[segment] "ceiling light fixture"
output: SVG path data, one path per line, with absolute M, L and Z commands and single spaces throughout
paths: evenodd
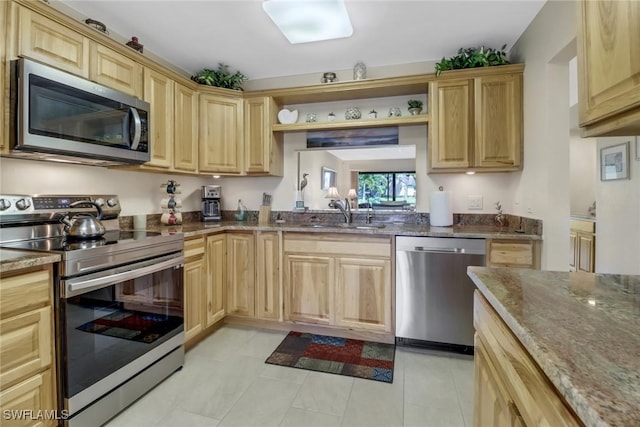
M 353 29 L 343 0 L 265 0 L 262 7 L 272 20 L 289 41 L 293 44 L 303 43 L 349 37 L 353 34 Z

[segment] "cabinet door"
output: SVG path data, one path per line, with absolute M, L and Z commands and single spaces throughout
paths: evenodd
M 280 278 L 279 234 L 276 232 L 258 232 L 256 240 L 257 247 L 256 295 L 256 317 L 266 319 L 277 320 L 281 319 L 281 305 L 280 291 L 281 287 Z
M 131 59 L 104 46 L 91 41 L 90 48 L 90 71 L 89 76 L 91 80 L 109 87 L 137 97 L 142 98 L 142 66 L 138 63 Z
M 486 167 L 501 168 L 510 167 L 517 168 L 521 165 L 522 127 L 523 116 L 522 107 L 522 74 L 507 74 L 505 75 L 491 76 L 476 78 L 474 83 L 475 93 L 475 145 L 474 166 L 479 167 Z
M 46 307 L 10 317 L 0 321 L 0 390 L 8 384 L 24 379 L 35 374 L 40 370 L 50 365 L 52 361 L 51 326 L 52 318 L 51 307 Z
M 255 248 L 254 237 L 252 233 L 232 233 L 227 235 L 227 313 L 231 315 L 236 315 L 252 317 L 255 315 L 255 289 L 254 285 L 255 277 Z
M 0 105 L 0 154 L 5 154 L 8 149 L 5 149 L 5 145 L 8 141 L 8 115 L 5 115 L 5 111 L 8 107 L 5 101 L 9 99 L 9 86 L 8 82 L 9 72 L 9 64 L 7 60 L 6 46 L 7 42 L 10 38 L 8 33 L 7 10 L 11 2 L 0 2 L 0 37 L 6 42 L 0 42 L 0 97 L 3 101 Z
M 176 170 L 191 172 L 196 172 L 198 164 L 198 97 L 197 92 L 189 88 L 178 83 L 175 83 L 175 118 L 174 125 L 175 129 L 174 134 L 174 152 L 173 165 Z
M 205 265 L 202 257 L 197 257 L 186 260 L 184 268 L 184 311 L 185 341 L 187 342 L 201 333 L 204 328 L 204 289 Z
M 334 290 L 334 258 L 319 256 L 309 256 L 293 254 L 285 254 L 285 320 L 298 321 L 328 325 L 334 323 Z
M 595 256 L 594 257 L 595 247 L 595 239 L 593 234 L 581 233 L 577 233 L 578 245 L 578 249 L 577 270 L 585 272 L 594 272 Z
M 275 121 L 277 107 L 271 97 L 258 97 L 256 98 L 250 98 L 245 100 L 245 127 L 244 131 L 245 151 L 245 162 L 247 174 L 265 174 L 282 176 L 283 172 L 283 156 L 282 133 L 276 135 L 271 131 L 271 126 Z
M 576 267 L 578 258 L 578 237 L 576 232 L 570 229 L 569 238 L 569 271 L 576 271 Z
M 199 171 L 209 173 L 227 173 L 238 174 L 242 172 L 242 156 L 243 130 L 242 121 L 243 117 L 242 106 L 242 99 L 229 98 L 207 94 L 200 94 L 199 144 Z
M 71 73 L 87 78 L 89 77 L 89 39 L 62 25 L 29 10 L 23 7 L 18 7 L 18 20 L 19 24 L 18 37 L 18 55 L 29 57 Z
M 471 166 L 471 156 L 470 147 L 473 136 L 473 79 L 438 81 L 430 83 L 430 108 L 431 120 L 429 126 L 429 159 L 430 169 L 447 168 L 467 168 Z
M 207 237 L 207 282 L 206 286 L 207 290 L 207 318 L 206 325 L 207 327 L 220 320 L 225 317 L 225 298 L 226 276 L 226 234 L 217 234 Z
M 590 1 L 579 1 L 578 34 L 578 72 L 580 125 L 584 126 L 640 105 L 640 62 L 636 59 L 640 57 L 640 2 L 612 0 Z
M 150 128 L 149 137 L 150 135 L 151 158 L 147 165 L 162 167 L 172 167 L 173 141 L 174 107 L 173 103 L 174 97 L 174 82 L 166 76 L 148 68 L 144 68 L 144 100 L 150 103 L 150 115 L 149 120 Z
M 391 270 L 390 261 L 364 258 L 337 258 L 337 265 L 336 325 L 389 332 L 391 328 Z
M 56 405 L 55 392 L 52 369 L 48 369 L 14 386 L 0 392 L 0 406 L 3 411 L 32 411 L 35 419 L 15 420 L 8 421 L 3 419 L 6 423 L 2 426 L 39 427 L 58 425 L 54 420 L 48 420 L 44 417 L 37 419 L 38 411 L 42 410 L 51 412 L 57 409 Z
M 480 339 L 476 336 L 474 360 L 474 402 L 473 417 L 474 427 L 495 426 L 511 426 L 509 416 L 508 395 L 504 388 L 500 383 L 495 372 L 488 359 L 484 345 Z

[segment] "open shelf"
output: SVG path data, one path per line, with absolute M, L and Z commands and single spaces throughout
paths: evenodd
M 429 114 L 420 114 L 412 116 L 387 117 L 372 119 L 365 119 L 353 120 L 314 122 L 309 123 L 305 122 L 290 124 L 274 124 L 271 131 L 278 132 L 297 131 L 320 130 L 333 130 L 377 127 L 398 126 L 420 125 L 429 124 Z

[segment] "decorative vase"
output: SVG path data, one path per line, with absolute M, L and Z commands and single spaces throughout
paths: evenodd
M 327 117 L 327 120 L 331 122 L 335 121 L 335 114 L 332 112 L 330 112 Z
M 422 107 L 411 107 L 413 108 L 409 108 L 408 110 L 411 115 L 417 115 L 421 113 L 422 109 Z
M 329 83 L 337 81 L 337 78 L 335 73 L 333 72 L 325 72 L 322 77 L 321 79 L 321 83 Z
M 393 107 L 389 109 L 388 117 L 399 117 L 401 116 L 401 112 L 400 108 L 396 107 Z
M 316 113 L 308 113 L 306 116 L 306 122 L 308 123 L 317 122 L 317 117 Z
M 366 79 L 366 75 L 367 71 L 365 64 L 361 61 L 358 61 L 355 65 L 353 71 L 353 79 L 356 80 L 361 80 Z
M 348 120 L 356 120 L 361 118 L 361 111 L 356 107 L 351 107 L 347 109 L 345 113 L 345 119 Z

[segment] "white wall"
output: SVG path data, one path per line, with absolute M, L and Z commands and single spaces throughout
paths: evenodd
M 596 139 L 592 138 L 582 138 L 575 136 L 571 136 L 570 141 L 570 211 L 571 215 L 588 215 L 588 209 L 596 199 L 596 183 L 598 167 L 597 156 Z
M 511 61 L 526 64 L 524 74 L 524 169 L 515 187 L 515 208 L 513 213 L 543 219 L 543 235 L 542 268 L 549 270 L 568 270 L 567 256 L 569 248 L 568 230 L 569 208 L 569 61 L 576 55 L 576 2 L 551 0 L 546 3 L 534 20 L 511 50 Z
M 183 204 L 182 211 L 200 211 L 200 186 L 214 183 L 212 178 L 186 177 L 178 175 L 143 173 L 110 169 L 102 167 L 87 166 L 40 161 L 0 158 L 0 192 L 10 194 L 114 194 L 119 196 L 122 208 L 122 215 L 161 213 L 160 200 L 167 195 L 161 191 L 160 185 L 170 179 L 176 180 L 181 184 Z
M 602 148 L 628 141 L 630 142 L 630 157 L 629 161 L 630 179 L 609 181 L 600 181 L 599 174 L 596 183 L 597 218 L 596 229 L 596 273 L 640 274 L 640 161 L 634 159 L 637 154 L 633 137 L 619 137 L 615 138 L 597 138 L 597 149 L 599 153 Z

